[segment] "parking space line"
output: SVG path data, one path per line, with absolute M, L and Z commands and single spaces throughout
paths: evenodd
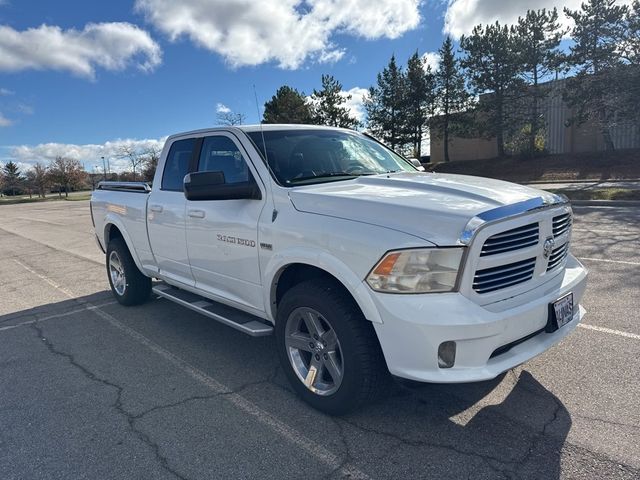
M 619 260 L 601 259 L 595 258 L 579 257 L 580 260 L 599 262 L 613 263 L 624 264 L 629 265 L 640 266 L 640 262 L 621 261 Z
M 333 470 L 339 471 L 343 476 L 354 479 L 366 480 L 370 478 L 367 474 L 353 466 L 345 465 L 342 459 L 325 448 L 262 409 L 257 405 L 205 373 L 154 342 L 135 330 L 130 328 L 108 313 L 102 310 L 97 306 L 87 302 L 87 310 L 91 311 L 136 341 L 162 357 L 170 363 L 197 381 L 207 386 L 216 393 L 224 395 L 220 396 L 245 413 L 251 416 L 290 442 Z M 14 259 L 14 261 L 28 271 L 71 298 L 76 298 L 72 293 L 45 275 L 37 272 L 23 263 Z
M 580 323 L 578 326 L 587 329 L 599 332 L 611 334 L 633 339 L 640 340 L 640 335 L 632 333 L 616 330 L 604 327 L 601 327 L 593 325 Z
M 104 303 L 97 305 L 87 305 L 82 308 L 77 309 L 57 314 L 54 314 L 32 320 L 21 322 L 17 324 L 0 327 L 0 331 L 4 331 L 14 329 L 20 327 L 54 319 L 67 317 L 75 314 L 93 310 L 107 306 L 112 305 L 117 303 L 117 301 L 112 301 Z

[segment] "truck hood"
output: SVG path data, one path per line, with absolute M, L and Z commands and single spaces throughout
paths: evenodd
M 512 183 L 486 178 L 458 175 L 406 172 L 371 176 L 365 176 L 352 180 L 298 187 L 289 192 L 292 203 L 298 211 L 335 217 L 385 227 L 416 236 L 440 246 L 455 244 L 470 219 L 485 211 L 538 197 L 551 196 L 546 192 Z

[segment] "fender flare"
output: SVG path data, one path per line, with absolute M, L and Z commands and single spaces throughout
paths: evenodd
M 296 264 L 308 265 L 322 270 L 336 278 L 349 292 L 363 313 L 366 319 L 375 323 L 383 323 L 382 319 L 366 284 L 350 269 L 342 261 L 326 252 L 304 247 L 299 247 L 286 250 L 273 255 L 265 268 L 263 275 L 264 281 L 264 298 L 264 304 L 268 306 L 267 311 L 271 321 L 275 322 L 276 310 L 275 301 L 277 281 L 280 275 L 289 265 Z
M 108 242 L 108 232 L 113 225 L 119 230 L 137 267 L 141 272 L 145 271 L 140 261 L 136 250 L 130 237 L 123 224 L 120 220 L 118 216 L 111 214 L 107 214 L 104 219 L 103 240 L 105 251 L 107 250 Z

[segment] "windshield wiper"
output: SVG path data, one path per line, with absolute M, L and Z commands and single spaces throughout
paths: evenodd
M 338 172 L 324 172 L 326 173 L 321 173 L 317 175 L 294 178 L 287 181 L 289 183 L 293 183 L 310 180 L 317 179 L 336 177 L 354 177 L 369 175 L 374 175 L 374 173 L 360 173 Z

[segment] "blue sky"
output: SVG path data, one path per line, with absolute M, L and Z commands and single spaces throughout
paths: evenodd
M 445 30 L 457 37 L 479 22 L 512 20 L 532 7 L 578 5 L 578 0 L 516 0 L 506 3 L 501 0 L 259 0 L 129 0 L 89 1 L 0 0 L 0 163 L 12 159 L 27 164 L 63 153 L 92 165 L 102 154 L 111 156 L 121 141 L 156 141 L 171 133 L 215 125 L 218 104 L 245 115 L 249 124 L 258 122 L 253 88 L 255 84 L 261 106 L 284 83 L 309 93 L 319 86 L 321 74 L 330 73 L 341 81 L 345 90 L 355 93 L 352 104 L 357 110 L 364 88 L 370 87 L 393 53 L 403 63 L 416 49 L 421 55 L 438 50 Z

